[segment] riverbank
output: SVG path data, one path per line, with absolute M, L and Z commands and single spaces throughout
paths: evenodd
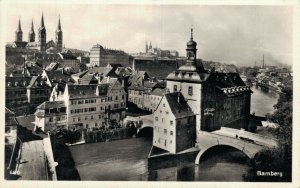
M 73 161 L 73 157 L 68 146 L 66 146 L 64 141 L 63 140 L 63 139 L 58 138 L 54 138 L 53 135 L 51 138 L 53 150 L 54 152 L 54 159 L 58 164 L 58 166 L 56 166 L 57 174 L 57 179 L 60 180 L 81 180 L 80 176 L 77 169 L 76 170 L 74 159 Z

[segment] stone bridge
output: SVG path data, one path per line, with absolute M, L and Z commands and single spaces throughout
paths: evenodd
M 129 123 L 129 122 L 134 124 L 134 125 L 137 129 L 137 133 L 138 135 L 140 131 L 145 129 L 146 128 L 152 128 L 152 130 L 154 126 L 153 125 L 153 116 L 152 114 L 150 115 L 140 116 L 138 117 L 128 116 L 124 119 L 124 123 L 125 125 Z
M 277 147 L 277 140 L 272 138 L 257 134 L 251 133 L 246 131 L 240 130 L 224 127 L 220 128 L 222 129 L 213 132 L 199 131 L 197 134 L 197 145 L 200 150 L 196 158 L 195 163 L 199 164 L 201 157 L 205 152 L 214 147 L 219 146 L 229 146 L 235 148 L 240 151 L 244 153 L 245 155 L 251 159 L 254 158 L 257 153 L 262 150 L 268 148 L 273 148 Z

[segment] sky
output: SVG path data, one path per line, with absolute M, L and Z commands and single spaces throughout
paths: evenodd
M 292 65 L 293 35 L 293 8 L 288 6 L 247 6 L 179 5 L 131 5 L 79 4 L 22 4 L 18 3 L 6 8 L 6 24 L 5 35 L 8 42 L 13 42 L 19 18 L 20 16 L 23 33 L 23 40 L 27 41 L 32 18 L 36 35 L 36 42 L 42 13 L 43 12 L 48 41 L 55 38 L 55 32 L 60 14 L 63 36 L 63 42 L 67 48 L 75 48 L 89 51 L 95 43 L 110 48 L 123 50 L 128 53 L 145 52 L 145 41 L 151 42 L 153 47 L 179 51 L 180 56 L 185 56 L 186 44 L 190 37 L 190 29 L 192 24 L 194 29 L 194 39 L 198 45 L 197 57 L 209 61 L 215 61 L 242 66 L 243 65 L 253 66 L 255 61 L 261 65 L 263 53 L 265 57 L 265 63 L 270 65 L 278 63 Z

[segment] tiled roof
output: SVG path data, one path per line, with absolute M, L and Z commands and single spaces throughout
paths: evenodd
M 85 75 L 81 78 L 78 80 L 78 84 L 84 85 L 93 84 L 97 84 L 98 82 L 98 81 L 95 77 L 94 75 L 86 75 L 88 74 Z
M 14 125 L 18 125 L 18 123 L 15 117 L 15 113 L 6 107 L 5 108 L 5 125 L 8 126 Z
M 44 102 L 37 107 L 35 108 L 40 109 L 46 109 L 53 108 L 66 107 L 64 101 L 53 101 L 49 102 L 51 101 L 46 101 Z
M 221 88 L 225 88 L 241 86 L 245 86 L 245 84 L 241 78 L 240 77 L 238 73 L 211 73 L 208 79 L 207 78 L 207 82 L 212 82 L 217 86 Z
M 84 71 L 74 74 L 70 75 L 73 77 L 79 77 L 80 78 L 85 75 L 88 71 L 86 71 L 88 70 Z
M 63 72 L 63 70 L 57 70 L 55 71 L 46 71 L 46 73 L 52 84 L 55 83 L 62 82 L 66 84 L 66 83 L 70 84 L 75 82 L 71 76 L 61 72 Z
M 27 67 L 28 72 L 32 75 L 37 75 L 42 74 L 43 70 L 42 68 L 36 65 L 36 66 Z
M 184 118 L 182 117 L 190 116 L 194 115 L 194 114 L 190 107 L 187 103 L 184 97 L 181 93 L 182 92 L 175 92 L 171 93 L 168 93 L 163 96 L 165 96 L 168 103 L 170 107 L 172 112 L 176 118 Z
M 29 77 L 6 77 L 6 88 L 25 88 L 29 85 L 31 78 Z
M 151 95 L 162 96 L 166 93 L 166 88 L 162 89 L 163 88 L 155 88 L 151 93 Z
M 30 81 L 29 86 L 28 84 L 27 88 L 38 88 L 36 87 L 41 88 L 48 88 L 49 86 L 47 84 L 45 79 L 44 79 L 40 76 L 33 76 Z
M 95 98 L 101 96 L 106 96 L 110 89 L 109 84 L 101 84 L 99 85 L 68 85 L 68 91 L 70 100 L 71 99 L 89 98 Z M 99 91 L 99 95 L 97 95 L 97 91 Z

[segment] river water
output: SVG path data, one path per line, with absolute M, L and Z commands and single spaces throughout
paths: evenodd
M 120 140 L 116 141 L 79 145 L 70 147 L 71 152 L 75 162 L 78 171 L 82 180 L 87 180 L 110 181 L 116 180 L 121 181 L 202 181 L 243 181 L 243 175 L 249 168 L 246 163 L 246 158 L 239 151 L 225 150 L 211 153 L 206 156 L 199 166 L 194 164 L 194 162 L 189 162 L 172 167 L 149 169 L 148 166 L 147 157 L 151 148 L 152 142 L 151 138 L 134 138 L 132 139 Z M 267 113 L 272 113 L 273 109 L 273 105 L 277 102 L 278 94 L 258 88 L 254 86 L 252 90 L 251 112 L 255 112 L 256 115 L 264 116 Z

